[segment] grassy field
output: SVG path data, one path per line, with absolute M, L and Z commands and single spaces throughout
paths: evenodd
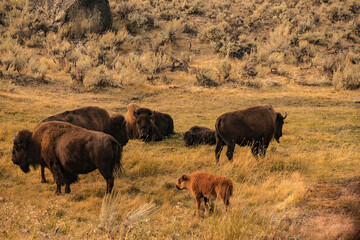
M 256 0 L 193 1 L 187 0 L 109 0 L 113 21 L 112 27 L 101 34 L 89 33 L 91 18 L 80 19 L 59 25 L 46 21 L 47 9 L 25 13 L 25 0 L 0 1 L 0 239 L 269 239 L 360 239 L 360 3 L 355 0 Z M 14 133 L 23 129 L 32 130 L 40 120 L 57 113 L 89 105 L 103 107 L 111 113 L 125 114 L 127 104 L 132 103 L 171 114 L 174 120 L 176 133 L 173 138 L 160 142 L 146 144 L 132 139 L 124 148 L 123 159 L 125 172 L 116 174 L 114 193 L 105 197 L 105 181 L 97 171 L 80 176 L 80 182 L 72 185 L 72 194 L 55 195 L 55 186 L 50 172 L 46 170 L 47 184 L 40 184 L 40 169 L 25 174 L 10 161 Z M 217 117 L 223 113 L 259 104 L 270 104 L 280 113 L 288 113 L 280 143 L 271 142 L 266 158 L 255 160 L 248 147 L 235 147 L 234 162 L 228 163 L 224 150 L 219 164 L 215 163 L 214 145 L 185 148 L 181 133 L 196 125 L 213 128 Z M 175 182 L 180 175 L 200 170 L 229 177 L 234 182 L 234 195 L 230 200 L 233 210 L 226 215 L 221 201 L 216 201 L 216 211 L 212 216 L 198 219 L 194 217 L 195 201 L 189 192 L 176 190 Z
M 102 239 L 126 237 L 130 239 L 286 239 L 355 239 L 360 225 L 360 149 L 360 118 L 359 91 L 334 91 L 330 88 L 299 86 L 294 84 L 259 89 L 222 87 L 209 89 L 191 86 L 186 87 L 138 85 L 121 89 L 110 89 L 97 93 L 77 93 L 59 84 L 52 83 L 30 87 L 14 86 L 10 89 L 3 84 L 0 95 L 0 239 Z M 79 183 L 73 184 L 71 194 L 55 195 L 55 186 L 50 172 L 46 169 L 47 184 L 40 183 L 40 169 L 25 174 L 11 162 L 11 154 L 13 134 L 22 129 L 33 129 L 40 120 L 50 115 L 83 106 L 94 105 L 102 107 L 113 113 L 126 114 L 126 105 L 131 102 L 168 113 L 174 118 L 176 135 L 171 139 L 154 143 L 144 143 L 138 140 L 132 140 L 125 146 L 123 158 L 125 173 L 116 175 L 114 194 L 105 198 L 105 181 L 97 171 L 81 176 Z M 236 147 L 233 163 L 229 163 L 223 151 L 219 164 L 215 164 L 214 147 L 206 146 L 185 148 L 181 134 L 195 124 L 214 128 L 216 118 L 222 113 L 258 104 L 272 104 L 277 112 L 288 113 L 279 144 L 273 141 L 265 158 L 255 160 L 248 147 Z M 221 201 L 217 200 L 215 213 L 209 217 L 195 219 L 195 201 L 188 191 L 177 191 L 174 184 L 181 174 L 194 172 L 200 170 L 229 177 L 234 182 L 234 194 L 231 200 L 231 213 L 225 214 Z

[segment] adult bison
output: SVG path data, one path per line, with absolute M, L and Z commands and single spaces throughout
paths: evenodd
M 139 108 L 136 104 L 132 103 L 128 105 L 128 109 L 127 113 L 125 117 L 126 121 L 126 126 L 129 138 L 136 139 L 141 139 L 147 142 L 154 140 L 157 141 L 163 140 L 164 138 L 169 137 L 174 133 L 174 127 L 173 120 L 169 114 L 163 113 L 156 111 L 151 110 L 147 108 Z
M 185 146 L 189 146 L 203 144 L 214 145 L 216 142 L 215 131 L 205 127 L 195 126 L 194 126 L 189 129 L 189 131 L 185 132 L 184 135 Z
M 92 171 L 98 169 L 107 182 L 107 193 L 111 192 L 114 183 L 113 170 L 118 167 L 121 170 L 122 165 L 121 160 L 122 147 L 115 138 L 102 132 L 88 130 L 65 122 L 53 121 L 38 124 L 34 131 L 22 130 L 15 136 L 12 155 L 12 160 L 14 164 L 18 165 L 25 173 L 29 172 L 29 165 L 36 166 L 41 158 L 49 168 L 57 185 L 56 193 L 61 194 L 61 185 L 66 185 L 65 190 L 66 194 L 70 192 L 70 184 L 78 181 L 78 174 L 84 174 Z
M 112 136 L 123 146 L 127 145 L 128 139 L 126 128 L 126 123 L 124 118 L 121 114 L 110 116 L 106 110 L 98 107 L 89 106 L 57 114 L 49 117 L 41 121 L 40 123 L 52 121 L 56 121 L 67 122 L 80 127 L 90 130 L 98 131 L 106 133 Z M 45 162 L 41 161 L 39 163 L 41 166 L 41 182 L 46 182 L 44 171 L 46 166 Z
M 254 156 L 260 155 L 264 157 L 268 146 L 273 136 L 278 143 L 282 133 L 282 129 L 287 113 L 284 118 L 280 113 L 275 112 L 272 106 L 268 105 L 264 105 L 262 106 L 255 106 L 242 110 L 226 113 L 220 116 L 217 120 L 215 126 L 216 130 L 216 147 L 215 152 L 216 160 L 218 163 L 221 152 L 224 145 L 227 145 L 227 150 L 226 154 L 229 160 L 232 161 L 235 145 L 236 144 L 243 146 L 249 145 Z

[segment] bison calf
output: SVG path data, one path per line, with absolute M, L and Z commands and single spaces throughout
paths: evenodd
M 202 144 L 213 145 L 216 143 L 215 131 L 205 127 L 194 126 L 189 129 L 189 131 L 185 132 L 184 135 L 185 146 L 189 146 Z
M 19 165 L 22 170 L 27 174 L 30 165 L 36 165 L 40 160 L 44 161 L 49 168 L 57 185 L 56 193 L 61 194 L 61 185 L 66 185 L 65 192 L 70 193 L 70 184 L 78 181 L 78 174 L 84 174 L 92 171 L 98 169 L 107 182 L 107 193 L 111 192 L 114 182 L 113 171 L 115 167 L 121 169 L 121 159 L 122 147 L 115 138 L 102 132 L 93 131 L 84 129 L 65 122 L 53 121 L 41 123 L 32 132 L 25 130 L 20 131 L 14 140 L 12 160 L 14 164 Z
M 194 196 L 196 200 L 196 216 L 199 216 L 199 210 L 202 199 L 203 201 L 204 207 L 207 212 L 212 212 L 214 207 L 214 203 L 216 196 L 220 198 L 223 202 L 225 206 L 226 211 L 228 211 L 229 203 L 230 205 L 229 199 L 232 194 L 233 190 L 233 186 L 232 182 L 229 178 L 204 172 L 194 172 L 196 173 L 182 175 L 177 181 L 176 186 L 179 190 L 186 189 L 190 191 Z M 208 209 L 208 205 L 210 205 L 210 211 Z

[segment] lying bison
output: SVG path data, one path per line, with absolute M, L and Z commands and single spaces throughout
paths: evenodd
M 215 131 L 205 127 L 204 127 L 195 126 L 191 127 L 189 131 L 185 132 L 184 135 L 185 146 L 189 146 L 202 144 L 213 145 L 216 143 Z
M 258 106 L 248 108 L 243 110 L 226 113 L 220 116 L 217 120 L 215 125 L 216 131 L 216 147 L 215 152 L 216 160 L 218 163 L 221 152 L 224 145 L 227 145 L 227 150 L 226 154 L 229 160 L 232 161 L 235 145 L 245 146 L 247 145 L 251 146 L 252 153 L 255 157 L 259 155 L 265 156 L 268 145 L 273 137 L 274 137 L 277 143 L 282 135 L 282 129 L 287 113 L 284 118 L 280 113 L 275 112 L 272 106 L 268 105 Z
M 132 103 L 128 105 L 128 109 L 127 113 L 125 117 L 126 121 L 126 126 L 129 138 L 136 139 L 141 139 L 147 142 L 154 140 L 157 141 L 163 140 L 166 137 L 170 137 L 174 132 L 174 127 L 173 120 L 169 114 L 159 112 L 151 110 L 147 108 L 139 108 L 136 104 Z
M 56 193 L 61 194 L 61 185 L 66 185 L 65 190 L 66 194 L 70 192 L 70 184 L 78 181 L 78 174 L 84 174 L 98 169 L 107 182 L 107 193 L 111 192 L 114 182 L 113 169 L 122 167 L 121 160 L 122 147 L 115 138 L 102 132 L 88 130 L 65 122 L 53 121 L 41 123 L 31 132 L 27 130 L 22 130 L 15 136 L 12 155 L 12 160 L 14 164 L 18 165 L 25 173 L 29 172 L 29 165 L 37 166 L 40 159 L 44 161 L 49 168 L 57 185 Z
M 186 189 L 190 191 L 194 196 L 196 200 L 196 216 L 199 216 L 199 210 L 202 199 L 204 201 L 204 205 L 205 211 L 208 211 L 210 213 L 214 210 L 214 200 L 218 197 L 222 200 L 225 206 L 227 212 L 230 204 L 229 200 L 232 194 L 233 190 L 233 186 L 232 181 L 228 178 L 223 176 L 215 175 L 205 172 L 196 172 L 191 174 L 185 174 L 178 178 L 176 186 L 179 190 Z M 210 211 L 208 209 L 208 202 L 210 206 Z

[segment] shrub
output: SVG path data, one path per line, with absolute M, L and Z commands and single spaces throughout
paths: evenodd
M 146 15 L 135 12 L 136 13 L 133 13 L 128 16 L 128 20 L 126 24 L 126 28 L 129 33 L 133 34 L 137 34 L 141 31 L 139 30 L 146 30 L 153 29 L 154 27 L 154 19 L 152 16 L 148 15 Z
M 117 86 L 113 81 L 112 77 L 109 73 L 109 71 L 105 65 L 100 65 L 99 67 L 93 68 L 86 73 L 83 80 L 84 86 L 87 89 L 91 91 L 98 90 L 102 89 L 103 88 L 111 86 L 111 87 L 115 87 Z
M 336 89 L 345 89 L 352 90 L 359 89 L 360 87 L 360 64 L 353 64 L 348 58 L 343 64 L 339 64 L 333 75 L 333 83 Z
M 5 64 L 6 68 L 6 70 L 10 69 L 10 68 L 19 73 L 26 69 L 30 58 L 31 56 L 31 52 L 26 50 L 26 49 L 16 44 L 14 44 L 14 45 L 10 43 L 11 44 L 7 46 L 14 46 L 9 50 L 8 51 L 8 55 L 3 60 Z
M 176 20 L 167 24 L 160 34 L 162 40 L 161 40 L 164 44 L 168 43 L 175 44 L 181 39 L 181 34 L 184 30 L 184 28 L 181 22 L 177 20 Z
M 29 62 L 29 66 L 31 70 L 32 76 L 37 80 L 43 81 L 48 70 L 48 65 L 38 59 L 34 58 L 30 58 L 32 59 Z
M 196 73 L 196 77 L 197 81 L 196 85 L 202 86 L 205 87 L 216 87 L 220 85 L 217 81 L 214 81 L 212 76 L 211 69 L 209 68 L 205 68 L 198 70 Z
M 80 51 L 73 51 L 70 59 L 73 63 L 70 67 L 70 71 L 71 77 L 74 82 L 72 83 L 83 85 L 83 81 L 86 74 L 93 66 L 91 57 L 87 55 L 82 54 Z
M 218 61 L 215 66 L 217 68 L 218 72 L 217 74 L 220 81 L 221 82 L 225 82 L 230 76 L 230 72 L 232 68 L 230 61 L 226 59 L 225 59 Z

